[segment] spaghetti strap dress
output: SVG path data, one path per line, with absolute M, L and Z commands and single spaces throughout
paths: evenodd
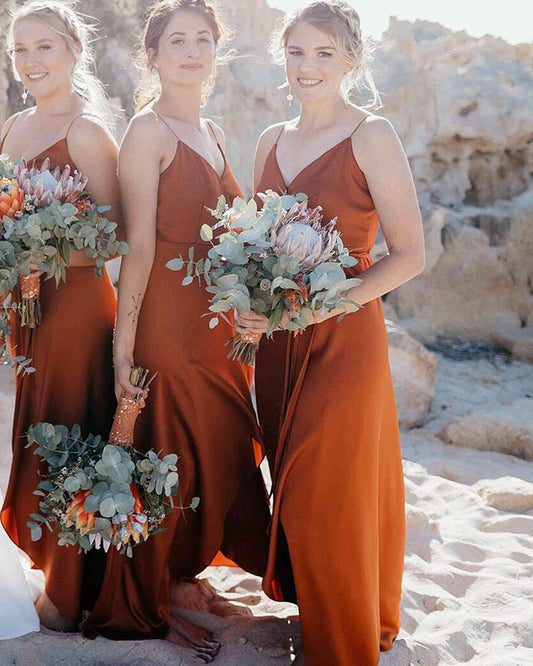
M 264 443 L 273 471 L 274 501 L 268 568 L 262 587 L 272 599 L 293 601 L 299 604 L 304 653 L 307 666 L 376 666 L 380 650 L 388 650 L 399 630 L 401 586 L 405 537 L 403 472 L 396 410 L 388 359 L 387 337 L 380 298 L 338 322 L 334 318 L 312 326 L 297 336 L 281 331 L 261 340 L 256 361 L 256 385 L 259 419 L 264 432 Z M 338 215 L 337 228 L 358 264 L 347 272 L 353 277 L 371 266 L 370 254 L 378 227 L 378 216 L 363 173 L 354 158 L 350 135 L 307 166 L 289 184 L 285 184 L 276 156 L 277 141 L 268 155 L 257 190 L 308 194 L 310 206 L 322 205 L 325 223 Z
M 33 494 L 47 468 L 26 444 L 26 432 L 31 425 L 42 421 L 71 427 L 77 422 L 84 433 L 108 435 L 116 405 L 112 361 L 112 334 L 116 310 L 116 294 L 106 270 L 102 278 L 96 277 L 93 265 L 66 268 L 66 280 L 56 287 L 55 280 L 41 280 L 40 299 L 43 321 L 37 328 L 20 327 L 18 317 L 12 317 L 11 353 L 31 358 L 35 373 L 17 376 L 12 442 L 13 455 L 8 487 L 1 513 L 1 521 L 8 535 L 31 559 L 36 568 L 43 570 L 47 594 L 63 616 L 75 621 L 80 621 L 82 610 L 92 607 L 104 572 L 105 558 L 101 551 L 93 551 L 87 555 L 79 554 L 77 548 L 58 546 L 57 535 L 45 529 L 40 540 L 33 542 L 27 524 L 31 513 L 39 513 L 39 497 Z M 45 158 L 50 158 L 50 168 L 70 166 L 76 168 L 68 149 L 67 138 L 62 138 L 28 162 L 40 167 Z M 20 293 L 15 288 L 14 301 L 19 302 Z
M 193 497 L 201 498 L 197 510 L 175 508 L 163 522 L 164 530 L 134 548 L 131 559 L 110 550 L 106 575 L 97 605 L 84 624 L 84 634 L 89 637 L 100 635 L 115 639 L 160 638 L 168 634 L 170 613 L 170 589 L 183 578 L 194 576 L 211 564 L 219 551 L 227 558 L 249 572 L 262 576 L 265 570 L 268 545 L 267 531 L 270 517 L 265 487 L 257 464 L 260 435 L 251 400 L 249 371 L 238 363 L 227 359 L 224 344 L 233 332 L 226 324 L 210 330 L 205 315 L 208 310 L 208 296 L 203 285 L 196 281 L 190 286 L 182 286 L 183 276 L 166 268 L 166 263 L 180 254 L 187 258 L 189 247 L 194 246 L 196 259 L 206 255 L 210 245 L 200 241 L 200 226 L 215 222 L 205 207 L 215 208 L 220 194 L 230 201 L 242 194 L 228 164 L 220 177 L 208 161 L 177 137 L 177 147 L 172 163 L 160 174 L 157 204 L 155 257 L 139 316 L 134 352 L 134 363 L 157 373 L 144 408 L 137 420 L 134 435 L 135 446 L 140 450 L 154 449 L 163 454 L 178 454 L 179 494 L 178 503 L 187 508 Z

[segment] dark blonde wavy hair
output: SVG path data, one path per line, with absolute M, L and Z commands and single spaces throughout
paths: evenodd
M 87 102 L 88 111 L 111 126 L 114 122 L 114 115 L 101 82 L 95 74 L 94 63 L 94 53 L 92 45 L 95 35 L 95 23 L 90 23 L 75 10 L 75 2 L 71 0 L 30 0 L 24 4 L 16 8 L 12 13 L 7 35 L 7 51 L 12 61 L 15 77 L 19 79 L 14 67 L 14 32 L 17 22 L 29 18 L 38 20 L 53 30 L 65 40 L 69 51 L 73 56 L 75 64 L 72 74 L 72 82 L 74 91 Z
M 297 24 L 302 21 L 310 24 L 331 38 L 339 53 L 352 68 L 346 75 L 341 85 L 341 93 L 347 102 L 353 89 L 367 94 L 371 100 L 363 106 L 367 108 L 379 108 L 381 104 L 381 99 L 369 67 L 374 47 L 373 42 L 367 38 L 362 38 L 359 13 L 345 0 L 316 0 L 287 14 L 274 31 L 271 38 L 271 51 L 277 64 L 284 64 L 288 37 L 291 30 Z
M 225 57 L 221 53 L 222 46 L 229 40 L 230 34 L 228 28 L 219 16 L 219 11 L 214 3 L 203 0 L 156 0 L 147 10 L 142 45 L 135 55 L 135 60 L 143 69 L 143 74 L 134 94 L 134 102 L 136 111 L 140 110 L 160 94 L 160 85 L 159 78 L 152 68 L 148 55 L 150 49 L 157 53 L 160 39 L 174 13 L 180 10 L 186 10 L 196 12 L 206 20 L 211 29 L 217 54 L 213 76 L 205 84 L 202 93 L 202 103 L 206 103 L 214 86 L 217 66 Z

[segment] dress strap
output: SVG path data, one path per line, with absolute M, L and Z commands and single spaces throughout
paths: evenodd
M 211 122 L 212 121 L 206 120 L 206 124 L 219 148 L 222 153 L 222 149 L 216 133 Z
M 98 116 L 94 114 L 92 114 L 86 111 L 84 111 L 73 118 L 68 124 L 64 132 L 64 138 L 67 139 L 69 133 L 71 128 L 75 121 L 81 117 L 86 116 L 98 119 L 98 120 L 102 121 L 102 119 Z
M 367 115 L 363 117 L 363 118 L 356 126 L 352 133 L 351 133 L 350 137 L 354 135 L 362 124 L 364 123 L 369 116 Z
M 17 114 L 16 116 L 9 125 L 4 135 L 1 139 L 0 144 L 0 153 L 2 152 L 3 146 L 8 135 L 11 130 L 16 123 L 18 119 L 21 114 Z
M 282 123 L 281 129 L 280 130 L 277 136 L 274 146 L 278 146 L 277 145 L 285 129 L 286 123 Z
M 179 137 L 176 133 L 172 128 L 165 120 L 165 119 L 152 108 L 151 107 L 152 114 L 153 112 L 156 117 L 156 118 L 162 122 L 169 130 L 175 137 L 178 141 L 179 143 L 180 139 Z

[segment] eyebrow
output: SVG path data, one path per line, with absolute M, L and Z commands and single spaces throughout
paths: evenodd
M 52 42 L 52 39 L 48 38 L 44 38 L 39 40 L 36 42 L 38 44 L 46 42 Z M 16 41 L 15 46 L 24 44 L 21 42 L 17 42 Z
M 315 47 L 315 50 L 335 50 L 335 47 L 331 46 L 322 46 L 318 47 Z M 301 49 L 301 47 L 294 45 L 288 45 L 287 48 L 296 48 Z
M 185 36 L 188 34 L 185 32 L 180 32 L 176 31 L 170 34 L 169 37 L 169 39 L 176 35 Z M 198 35 L 206 34 L 210 35 L 211 34 L 210 31 L 206 30 L 202 30 L 197 32 Z

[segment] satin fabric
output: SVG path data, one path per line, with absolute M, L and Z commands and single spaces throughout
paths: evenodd
M 222 323 L 212 331 L 208 325 L 208 297 L 203 284 L 181 285 L 185 272 L 175 273 L 166 268 L 165 263 L 181 254 L 187 259 L 189 247 L 194 246 L 196 259 L 206 255 L 209 245 L 200 241 L 200 226 L 215 223 L 205 206 L 216 207 L 218 196 L 224 194 L 229 202 L 241 192 L 227 163 L 221 178 L 205 159 L 180 140 L 173 161 L 160 176 L 157 210 L 155 258 L 139 317 L 134 354 L 135 363 L 158 373 L 135 429 L 135 446 L 143 451 L 153 447 L 157 452 L 178 454 L 179 502 L 184 509 L 175 509 L 165 521 L 163 531 L 134 549 L 132 560 L 110 552 L 105 582 L 96 607 L 84 624 L 84 635 L 91 637 L 98 635 L 119 639 L 164 637 L 169 630 L 170 588 L 183 578 L 196 575 L 211 563 L 218 552 L 252 573 L 263 575 L 266 565 L 269 512 L 265 489 L 254 455 L 254 443 L 260 436 L 250 397 L 251 372 L 238 363 L 226 359 L 227 349 L 224 345 L 233 329 Z M 201 498 L 196 512 L 187 508 L 194 496 Z
M 28 554 L 35 566 L 44 572 L 47 593 L 62 615 L 75 621 L 80 621 L 82 609 L 92 608 L 104 571 L 105 557 L 102 551 L 94 551 L 86 556 L 79 554 L 76 547 L 57 546 L 57 535 L 45 529 L 40 540 L 33 542 L 27 524 L 31 513 L 39 513 L 39 497 L 33 494 L 47 469 L 26 445 L 26 432 L 31 425 L 41 421 L 71 426 L 78 422 L 83 432 L 108 436 L 115 408 L 112 356 L 112 334 L 116 310 L 116 295 L 106 270 L 102 278 L 97 277 L 92 266 L 67 268 L 66 282 L 60 282 L 57 288 L 54 280 L 41 280 L 40 300 L 42 313 L 42 324 L 36 328 L 20 327 L 17 317 L 12 317 L 13 333 L 9 338 L 12 355 L 21 355 L 31 359 L 36 372 L 16 377 L 16 394 L 13 427 L 13 460 L 1 518 L 4 528 L 13 541 Z M 46 157 L 50 158 L 50 168 L 69 166 L 76 168 L 68 151 L 66 139 L 61 139 L 32 160 L 38 168 Z M 15 289 L 14 300 L 18 301 L 21 295 Z
M 387 338 L 380 299 L 376 299 L 338 323 L 335 318 L 311 327 L 298 336 L 276 331 L 272 340 L 262 339 L 256 361 L 256 384 L 258 411 L 274 482 L 274 506 L 268 566 L 262 587 L 271 598 L 298 602 L 306 666 L 376 666 L 380 650 L 388 650 L 399 630 L 401 586 L 405 539 L 403 474 L 397 418 L 388 358 Z M 284 182 L 276 156 L 277 142 L 268 155 L 257 191 L 306 192 L 311 206 L 322 205 L 325 223 L 338 216 L 337 228 L 359 264 L 348 271 L 353 277 L 368 268 L 379 221 L 364 175 L 354 157 L 349 136 L 308 165 L 288 185 Z

